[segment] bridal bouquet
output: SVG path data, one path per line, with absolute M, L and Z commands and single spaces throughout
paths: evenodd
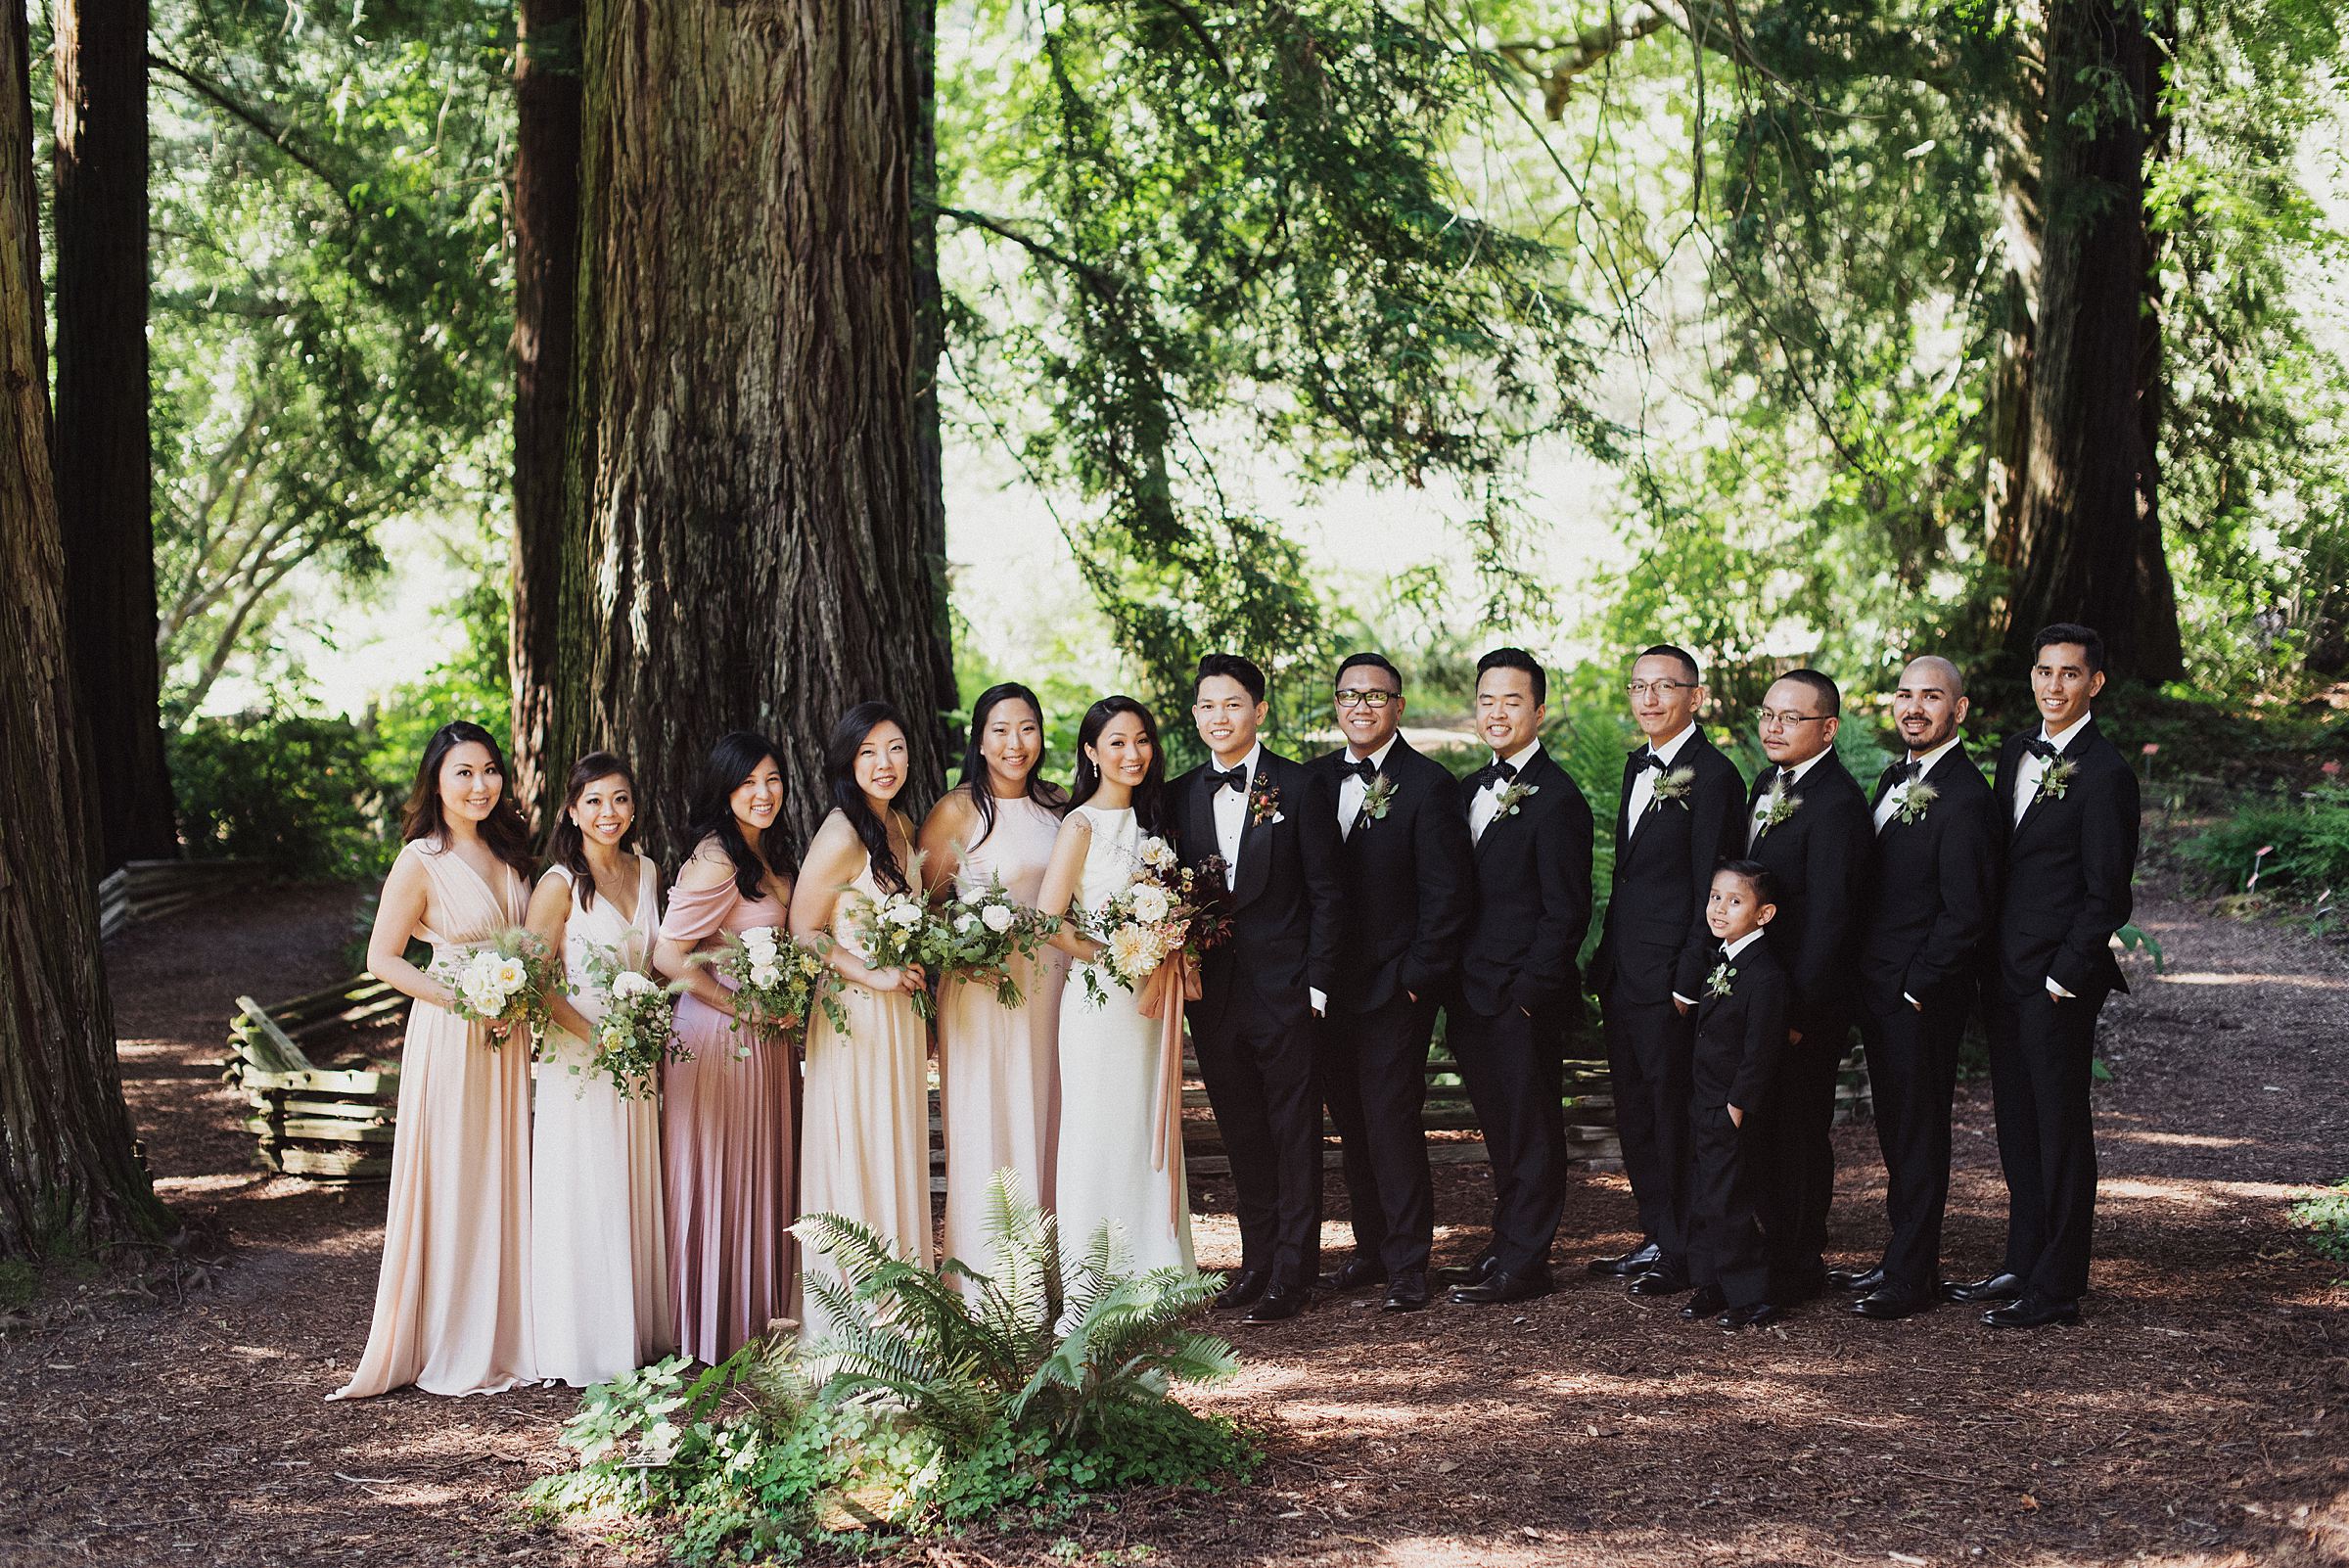
M 1229 919 L 1220 906 L 1224 893 L 1222 863 L 1213 856 L 1197 867 L 1185 867 L 1166 841 L 1154 836 L 1142 840 L 1131 883 L 1113 897 L 1087 922 L 1087 934 L 1105 947 L 1099 960 L 1082 971 L 1088 995 L 1097 1007 L 1106 1001 L 1096 974 L 1102 969 L 1125 990 L 1139 992 L 1171 955 L 1181 952 L 1194 961 L 1228 936 Z
M 489 1044 L 502 1045 L 505 1036 L 519 1030 L 533 1038 L 544 1031 L 551 1018 L 550 996 L 569 991 L 545 945 L 529 931 L 517 929 L 501 932 L 494 940 L 461 955 L 436 959 L 428 973 L 452 991 L 451 1010 L 462 1019 L 490 1027 Z
M 737 934 L 723 933 L 721 948 L 694 958 L 733 985 L 735 1008 L 734 1030 L 747 1024 L 756 1032 L 788 1038 L 800 1037 L 817 1007 L 821 1006 L 837 1027 L 846 1028 L 846 1014 L 834 993 L 840 978 L 819 954 L 772 927 L 756 927 Z M 751 1048 L 746 1042 L 735 1049 L 738 1058 L 748 1058 Z
M 954 935 L 919 892 L 899 892 L 861 901 L 854 916 L 855 935 L 866 964 L 876 970 L 899 969 L 920 964 L 933 978 L 945 971 L 953 952 Z M 926 988 L 911 993 L 916 1012 L 927 1021 L 935 1016 L 935 1003 Z M 915 886 L 919 886 L 919 856 L 914 865 Z
M 941 978 L 955 977 L 970 983 L 992 985 L 999 1005 L 1017 1008 L 1024 998 L 1010 965 L 1013 957 L 1032 958 L 1058 929 L 1058 921 L 1016 901 L 998 878 L 972 897 L 952 899 L 937 915 L 944 932 L 944 947 L 939 957 Z
M 664 987 L 640 970 L 622 963 L 618 953 L 599 949 L 589 951 L 585 965 L 593 982 L 605 994 L 605 1006 L 596 1034 L 593 1066 L 610 1078 L 622 1098 L 631 1098 L 654 1091 L 662 1063 L 686 1056 L 675 1029 L 673 999 L 680 987 Z

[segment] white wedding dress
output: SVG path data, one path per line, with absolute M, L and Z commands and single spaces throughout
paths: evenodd
M 1105 1001 L 1095 1004 L 1085 981 L 1089 965 L 1073 965 L 1060 1004 L 1058 1050 L 1061 1101 L 1054 1193 L 1064 1256 L 1071 1264 L 1083 1256 L 1104 1222 L 1116 1229 L 1135 1271 L 1171 1267 L 1196 1269 L 1180 1141 L 1168 1151 L 1165 1170 L 1153 1170 L 1153 1127 L 1161 1071 L 1161 1022 L 1141 1014 L 1134 995 L 1099 970 L 1093 976 Z M 1079 901 L 1089 915 L 1130 884 L 1142 836 L 1133 811 L 1083 805 L 1071 813 L 1088 820 L 1091 836 L 1079 889 Z

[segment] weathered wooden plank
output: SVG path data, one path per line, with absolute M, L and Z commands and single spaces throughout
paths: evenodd
M 290 1145 L 277 1148 L 270 1168 L 287 1174 L 327 1179 L 367 1180 L 388 1177 L 392 1167 L 391 1156 L 365 1153 L 362 1149 L 318 1150 Z
M 389 1106 L 395 1097 L 400 1075 L 396 1071 L 336 1070 L 311 1068 L 274 1072 L 248 1068 L 242 1075 L 241 1082 L 248 1088 L 274 1090 L 311 1090 L 324 1093 L 379 1097 Z
M 280 1073 L 309 1070 L 313 1065 L 299 1047 L 255 1000 L 246 994 L 236 998 L 242 1014 L 232 1035 L 243 1056 L 266 1072 Z
M 391 1126 L 326 1118 L 306 1118 L 256 1116 L 242 1121 L 243 1128 L 268 1141 L 296 1139 L 391 1144 L 395 1131 Z

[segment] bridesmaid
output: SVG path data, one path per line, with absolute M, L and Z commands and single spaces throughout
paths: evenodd
M 626 1098 L 593 1064 L 606 994 L 590 964 L 597 957 L 647 973 L 659 911 L 659 875 L 653 861 L 627 846 L 636 821 L 633 779 L 621 758 L 597 751 L 575 763 L 549 845 L 552 863 L 530 899 L 529 925 L 562 960 L 572 994 L 552 1000 L 553 1022 L 533 1071 L 537 1086 L 531 1173 L 530 1291 L 536 1372 L 578 1388 L 600 1383 L 665 1356 L 673 1344 L 663 1218 L 660 1103 L 650 1092 Z
M 685 836 L 696 844 L 673 888 L 652 955 L 659 974 L 686 986 L 676 1013 L 680 1043 L 690 1054 L 665 1070 L 662 1119 L 669 1274 L 678 1348 L 695 1360 L 715 1364 L 788 1312 L 793 1283 L 794 1066 L 788 1041 L 735 1029 L 731 991 L 709 968 L 689 962 L 695 950 L 721 947 L 720 933 L 784 927 L 794 883 L 777 823 L 784 798 L 781 759 L 771 740 L 739 730 L 716 741 L 692 800 Z
M 989 1224 L 990 1190 L 996 1172 L 1009 1169 L 1021 1178 L 1027 1198 L 1051 1207 L 1057 1111 L 1057 1023 L 1068 959 L 1048 946 L 1032 959 L 1012 961 L 1023 999 L 1017 1008 L 1001 1005 L 991 985 L 947 981 L 942 988 L 938 1025 L 942 1107 L 947 1156 L 944 1252 L 986 1273 L 995 1268 Z M 976 896 L 998 880 L 1016 901 L 1034 907 L 1066 807 L 1066 792 L 1040 777 L 1044 750 L 1040 702 L 1025 685 L 1005 682 L 981 693 L 972 711 L 969 745 L 959 783 L 932 809 L 921 831 L 925 880 L 934 896 L 950 884 L 960 896 Z
M 496 1393 L 534 1379 L 527 1257 L 530 1232 L 530 1040 L 503 1038 L 455 1015 L 451 990 L 403 956 L 412 937 L 430 943 L 437 958 L 458 956 L 524 923 L 531 862 L 527 825 L 505 789 L 505 763 L 496 741 L 479 724 L 455 720 L 429 739 L 403 817 L 404 846 L 386 880 L 368 945 L 369 971 L 414 999 L 406 1029 L 383 1255 L 370 1334 L 356 1373 L 333 1398 L 364 1398 L 410 1384 L 438 1395 Z
M 807 1034 L 801 1206 L 803 1214 L 837 1214 L 863 1223 L 926 1266 L 932 1258 L 928 1139 L 927 1033 L 913 1002 L 927 982 L 919 966 L 878 970 L 866 963 L 855 941 L 854 920 L 860 903 L 912 890 L 913 827 L 892 804 L 910 773 L 905 724 L 896 708 L 869 701 L 850 708 L 832 731 L 824 761 L 833 806 L 812 842 L 790 910 L 793 935 L 818 945 L 829 934 L 828 960 L 846 982 L 839 995 L 849 1023 L 845 1033 L 819 1011 Z M 830 1331 L 833 1321 L 803 1279 L 803 1341 L 812 1344 Z M 837 1268 L 811 1258 L 809 1266 L 839 1279 Z

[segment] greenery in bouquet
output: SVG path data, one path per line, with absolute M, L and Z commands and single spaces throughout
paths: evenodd
M 467 951 L 436 958 L 428 972 L 451 991 L 450 1010 L 469 1022 L 487 1025 L 489 1044 L 499 1047 L 514 1033 L 534 1041 L 551 1023 L 551 997 L 570 992 L 566 980 L 545 944 L 527 930 L 511 929 Z
M 675 1027 L 674 999 L 683 988 L 674 985 L 665 986 L 610 949 L 590 948 L 586 960 L 587 974 L 606 1001 L 594 1041 L 593 1069 L 606 1074 L 623 1099 L 655 1092 L 662 1063 L 685 1057 Z
M 846 1014 L 836 994 L 840 978 L 818 952 L 773 927 L 755 927 L 739 933 L 722 933 L 720 948 L 694 957 L 729 983 L 734 995 L 734 1031 L 747 1026 L 756 1033 L 793 1039 L 799 1038 L 819 1006 L 839 1029 L 847 1028 Z M 737 1057 L 748 1057 L 750 1044 L 737 1045 Z
M 1012 965 L 1013 958 L 1031 958 L 1049 942 L 1060 924 L 1055 918 L 1018 902 L 997 877 L 974 896 L 952 899 L 937 913 L 943 936 L 939 977 L 991 986 L 1000 1006 L 1020 1006 L 1024 997 Z
M 909 891 L 859 899 L 852 918 L 856 941 L 866 964 L 874 970 L 897 970 L 919 964 L 933 981 L 945 972 L 955 949 L 955 935 L 923 894 Z M 911 996 L 917 1012 L 925 1021 L 935 1016 L 935 1004 L 927 987 L 914 990 Z M 920 887 L 920 856 L 916 856 L 913 872 L 913 886 Z
M 1166 840 L 1152 835 L 1141 842 L 1131 882 L 1085 921 L 1086 934 L 1104 947 L 1098 960 L 1082 971 L 1088 997 L 1097 1008 L 1107 1001 L 1098 977 L 1104 970 L 1122 989 L 1136 992 L 1171 955 L 1182 950 L 1195 962 L 1229 935 L 1221 859 L 1213 856 L 1195 866 L 1185 866 Z

